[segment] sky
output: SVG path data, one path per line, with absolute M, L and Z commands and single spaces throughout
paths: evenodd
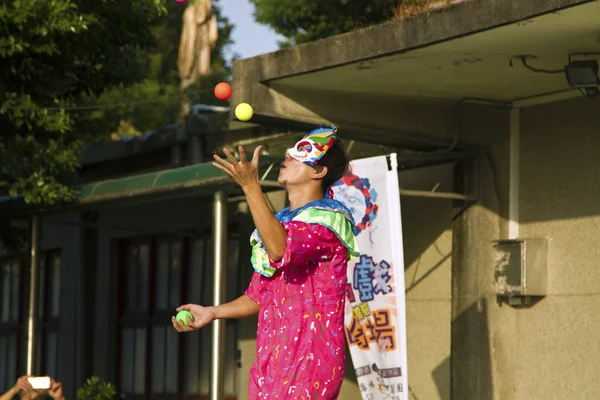
M 229 49 L 231 54 L 238 53 L 241 58 L 249 58 L 261 54 L 276 51 L 278 48 L 277 41 L 283 39 L 274 33 L 270 28 L 255 22 L 253 17 L 254 7 L 250 4 L 248 0 L 220 0 L 219 3 L 222 9 L 223 14 L 228 17 L 230 21 L 235 27 L 232 36 L 234 43 Z

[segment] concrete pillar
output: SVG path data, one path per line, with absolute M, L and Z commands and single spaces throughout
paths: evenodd
M 512 369 L 509 362 L 516 335 L 511 334 L 515 312 L 505 305 L 498 303 L 494 290 L 494 260 L 493 241 L 501 237 L 502 232 L 507 232 L 507 219 L 501 217 L 499 197 L 495 190 L 496 178 L 486 155 L 465 166 L 467 193 L 478 197 L 480 201 L 463 212 L 455 219 L 453 232 L 452 317 L 452 398 L 464 400 L 495 399 L 509 400 L 514 398 L 511 388 Z

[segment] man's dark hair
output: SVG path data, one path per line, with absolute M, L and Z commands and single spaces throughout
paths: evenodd
M 336 138 L 331 148 L 329 148 L 319 161 L 317 164 L 324 167 L 327 167 L 327 173 L 321 182 L 323 191 L 343 177 L 346 173 L 348 171 L 350 159 L 346 153 L 343 143 L 339 138 Z

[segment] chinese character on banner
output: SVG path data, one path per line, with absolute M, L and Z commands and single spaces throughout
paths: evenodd
M 367 336 L 367 340 L 371 343 L 376 342 L 377 340 L 377 333 L 376 331 L 374 322 L 370 319 L 365 322 L 364 324 L 364 330 L 368 332 Z
M 365 334 L 363 328 L 356 317 L 353 317 L 350 326 L 346 328 L 347 335 L 348 339 L 349 346 L 357 345 L 360 349 L 365 350 L 369 349 L 369 343 Z
M 364 319 L 364 315 L 363 315 L 361 310 L 360 307 L 356 306 L 358 307 L 353 307 L 353 313 L 355 318 L 360 321 L 360 320 Z
M 387 309 L 376 310 L 371 313 L 367 306 L 367 311 L 373 318 L 369 318 L 361 309 L 361 305 L 353 308 L 354 315 L 350 325 L 347 329 L 348 340 L 350 346 L 355 345 L 364 350 L 368 349 L 370 343 L 377 343 L 380 352 L 393 352 L 396 348 L 396 344 L 395 335 L 396 329 L 391 323 L 390 311 Z M 366 319 L 365 323 L 360 323 L 361 316 Z
M 371 374 L 371 368 L 367 365 L 368 366 L 363 366 L 356 369 L 355 372 L 357 377 L 365 376 Z
M 371 315 L 370 309 L 368 303 L 361 303 L 361 304 L 355 307 L 353 307 L 353 311 L 354 315 L 358 320 L 362 320 L 367 317 Z
M 376 283 L 374 286 L 374 293 L 379 294 L 387 294 L 392 292 L 392 286 L 386 283 L 391 279 L 390 272 L 391 274 L 391 268 L 389 264 L 384 260 L 379 263 L 379 265 L 375 264 L 374 267 L 374 278 Z
M 374 299 L 373 289 L 374 291 L 373 282 L 373 262 L 372 257 L 361 255 L 360 260 L 354 267 L 354 271 L 353 288 L 359 290 L 359 297 L 362 302 L 370 301 Z
M 374 294 L 387 294 L 392 293 L 393 289 L 389 282 L 391 278 L 391 273 L 392 269 L 387 261 L 383 260 L 378 264 L 374 262 L 372 257 L 365 255 L 361 255 L 359 262 L 354 266 L 353 288 L 359 290 L 359 297 L 362 302 L 372 301 L 374 298 Z
M 361 303 L 358 307 L 360 308 L 361 312 L 364 317 L 369 317 L 371 314 L 370 309 L 368 303 Z
M 386 309 L 387 310 L 377 310 L 373 312 L 373 314 L 375 325 L 374 329 L 375 331 L 377 341 L 380 351 L 385 352 L 390 352 L 396 350 L 395 327 L 391 325 L 390 311 Z
M 390 322 L 390 311 L 386 309 L 384 310 L 377 310 L 373 312 L 373 319 L 368 319 L 363 325 L 363 330 L 366 331 L 367 341 L 370 343 L 378 343 L 379 351 L 384 352 L 390 352 L 396 350 L 395 331 L 395 327 Z

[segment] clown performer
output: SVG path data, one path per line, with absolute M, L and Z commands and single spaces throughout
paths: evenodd
M 290 206 L 272 215 L 259 184 L 258 174 L 259 146 L 255 149 L 252 160 L 248 162 L 243 147 L 239 147 L 240 159 L 239 163 L 227 149 L 223 150 L 227 160 L 215 155 L 214 165 L 228 174 L 240 185 L 246 197 L 256 229 L 251 236 L 252 252 L 251 260 L 255 271 L 249 286 L 243 295 L 235 300 L 215 307 L 207 307 L 191 304 L 181 306 L 176 311 L 189 310 L 195 318 L 188 326 L 180 326 L 173 317 L 172 323 L 178 332 L 194 331 L 217 319 L 242 318 L 258 313 L 257 344 L 257 358 L 250 371 L 248 399 L 337 399 L 344 375 L 345 357 L 344 308 L 347 264 L 349 259 L 359 256 L 355 238 L 355 226 L 350 211 L 340 202 L 332 198 L 330 187 L 344 175 L 350 165 L 342 143 L 336 136 L 337 128 L 322 126 L 312 131 L 286 152 L 285 160 L 281 165 L 278 181 L 286 189 Z

